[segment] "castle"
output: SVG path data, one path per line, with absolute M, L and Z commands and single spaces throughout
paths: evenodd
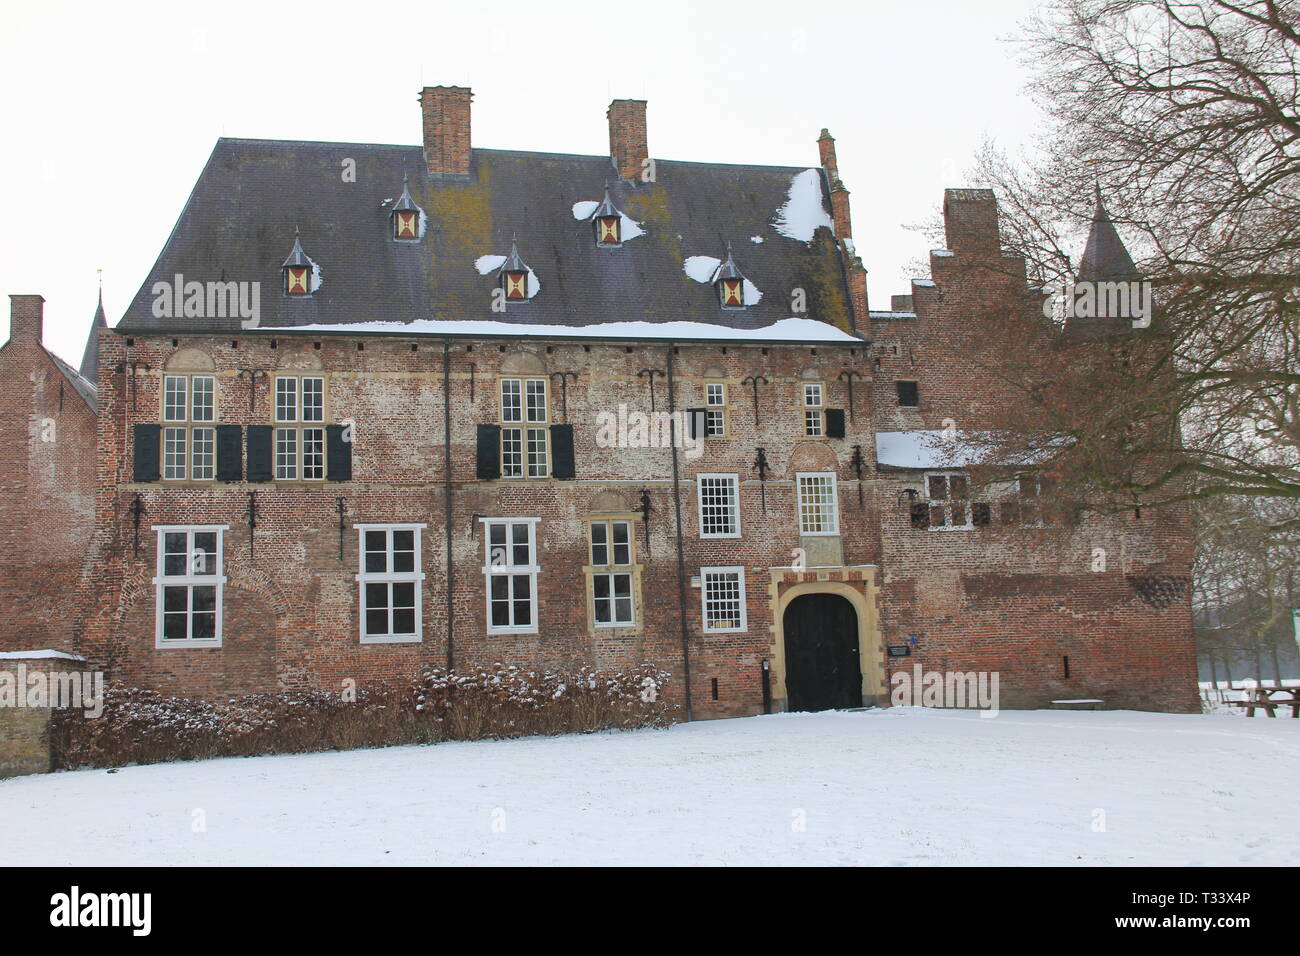
M 1000 248 L 997 206 L 989 190 L 951 189 L 944 194 L 945 249 L 931 252 L 931 277 L 872 311 L 832 137 L 822 131 L 817 167 L 723 166 L 650 157 L 644 100 L 610 104 L 608 157 L 472 148 L 469 89 L 432 86 L 421 91 L 421 146 L 220 139 L 143 287 L 111 329 L 99 308 L 80 372 L 41 347 L 42 298 L 12 295 L 12 338 L 0 351 L 0 651 L 50 647 L 85 655 L 116 681 L 192 697 L 410 680 L 425 666 L 623 667 L 650 661 L 674 675 L 666 693 L 692 718 L 888 704 L 894 671 L 997 672 L 1003 708 L 1095 699 L 1099 706 L 1180 711 L 1196 709 L 1195 656 L 1188 594 L 1153 598 L 1132 582 L 1147 573 L 1186 577 L 1192 558 L 1188 523 L 1174 514 L 1054 521 L 1033 507 L 1039 481 L 1031 470 L 981 490 L 928 440 L 955 423 L 972 428 L 1009 397 L 968 342 L 1010 309 L 1040 309 L 1020 258 Z M 1092 270 L 1128 257 L 1104 214 L 1090 239 Z M 1089 563 L 1097 546 L 1115 556 L 1103 570 Z

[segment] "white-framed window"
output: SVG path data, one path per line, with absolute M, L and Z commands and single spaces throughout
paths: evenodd
M 806 536 L 839 534 L 838 521 L 838 505 L 836 476 L 832 473 L 797 473 L 796 477 L 800 533 Z
M 422 531 L 427 525 L 420 524 L 358 524 L 360 569 L 356 576 L 360 594 L 360 643 L 410 643 L 422 640 L 422 599 L 423 581 L 421 545 Z
M 325 477 L 325 430 L 322 424 L 325 418 L 325 385 L 323 376 L 282 376 L 275 378 L 275 424 L 274 439 L 276 480 L 324 481 Z
M 703 630 L 709 633 L 743 631 L 747 629 L 745 590 L 745 569 L 741 566 L 701 568 L 701 599 L 703 615 Z
M 705 410 L 704 433 L 705 437 L 725 437 L 727 432 L 727 404 L 726 383 L 715 382 L 705 384 Z
M 823 437 L 825 433 L 824 424 L 824 396 L 822 383 L 804 383 L 802 387 L 802 401 L 804 413 L 805 436 L 810 437 Z
M 501 473 L 504 478 L 545 478 L 549 476 L 549 407 L 546 378 L 501 378 L 500 383 Z
M 925 476 L 929 513 L 929 527 L 934 530 L 960 530 L 973 528 L 971 503 L 969 495 L 969 482 L 967 476 L 959 472 L 927 472 Z
M 485 554 L 484 570 L 487 596 L 487 630 L 488 634 L 533 633 L 538 632 L 537 613 L 537 578 L 540 571 L 536 556 L 536 527 L 540 518 L 480 518 L 484 526 Z
M 634 576 L 634 550 L 632 521 L 613 519 L 609 520 L 597 519 L 590 522 L 590 535 L 592 575 L 593 620 L 596 627 L 626 627 L 635 625 Z
M 702 537 L 740 537 L 740 518 L 738 504 L 738 474 L 700 474 L 696 479 L 699 508 L 700 532 Z
M 153 528 L 157 537 L 156 573 L 154 577 L 156 612 L 155 648 L 188 647 L 222 647 L 222 630 L 224 571 L 223 536 L 227 525 L 202 525 L 188 526 L 160 525 Z
M 163 387 L 162 476 L 165 480 L 187 480 L 207 481 L 215 479 L 215 428 L 211 425 L 215 420 L 215 377 L 210 375 L 165 375 Z

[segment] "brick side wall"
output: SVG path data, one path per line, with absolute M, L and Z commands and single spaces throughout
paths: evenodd
M 71 599 L 93 523 L 95 415 L 33 335 L 19 335 L 0 348 L 0 652 L 34 647 L 70 650 L 75 609 Z
M 994 501 L 994 526 L 969 530 L 913 529 L 904 489 L 924 491 L 922 472 L 884 474 L 877 490 L 885 574 L 881 613 L 886 645 L 905 645 L 914 636 L 913 656 L 892 660 L 890 669 L 999 670 L 1004 707 L 1041 707 L 1056 699 L 1100 698 L 1110 707 L 1188 711 L 1197 710 L 1194 646 L 1188 589 L 1168 607 L 1152 606 L 1142 595 L 1141 580 L 1154 574 L 1187 582 L 1192 560 L 1190 522 L 1183 514 L 1150 514 L 1036 528 L 1006 527 Z M 1001 403 L 1015 399 L 995 378 L 1003 336 L 979 334 L 981 329 L 993 329 L 1008 309 L 1036 309 L 1041 303 L 1026 290 L 1024 261 L 998 247 L 996 208 L 977 191 L 949 190 L 946 205 L 949 249 L 931 254 L 932 282 L 915 283 L 911 295 L 916 317 L 875 316 L 872 323 L 873 359 L 880 362 L 872 388 L 880 431 L 938 429 L 981 430 Z M 920 399 L 918 408 L 900 407 L 896 382 L 917 381 Z M 1092 571 L 1094 548 L 1106 553 L 1105 572 Z

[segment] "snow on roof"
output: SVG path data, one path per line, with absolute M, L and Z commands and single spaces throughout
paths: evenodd
M 916 318 L 916 311 L 880 311 L 872 310 L 869 314 L 871 318 L 888 319 L 912 319 Z
M 899 432 L 876 432 L 876 457 L 878 464 L 910 469 L 959 468 L 980 464 L 986 465 L 995 463 L 1004 468 L 1031 468 L 1047 460 L 1054 446 L 1062 446 L 1063 440 L 1045 438 L 1040 448 L 1010 453 L 1000 447 L 998 434 L 991 431 L 912 430 Z
M 817 228 L 823 226 L 834 232 L 833 221 L 823 205 L 821 172 L 814 168 L 800 173 L 792 178 L 786 203 L 777 211 L 773 226 L 781 235 L 804 242 L 810 242 Z
M 946 249 L 931 249 L 931 255 L 938 257 L 954 257 L 954 252 Z
M 5 652 L 0 653 L 0 660 L 60 659 L 65 660 L 85 661 L 84 657 L 50 649 L 41 650 Z
M 898 432 L 876 432 L 876 457 L 879 464 L 897 467 L 922 469 L 948 467 L 958 467 L 974 463 L 976 459 L 973 449 L 963 444 L 959 438 L 945 438 L 944 430 L 917 430 Z
M 912 279 L 912 284 L 916 286 L 927 287 L 935 287 L 936 283 L 934 281 L 927 279 Z
M 721 259 L 712 256 L 698 255 L 686 258 L 683 262 L 683 272 L 696 282 L 705 283 L 711 283 L 722 263 Z
M 328 332 L 349 332 L 475 336 L 505 336 L 631 339 L 693 339 L 727 341 L 775 341 L 821 343 L 862 343 L 862 339 L 818 320 L 790 317 L 760 328 L 743 330 L 709 323 L 683 321 L 656 323 L 640 321 L 602 323 L 583 326 L 539 325 L 489 321 L 463 321 L 417 320 L 407 323 L 387 322 L 369 322 L 299 326 L 292 330 L 281 328 L 261 328 L 248 331 L 283 335 L 286 331 Z

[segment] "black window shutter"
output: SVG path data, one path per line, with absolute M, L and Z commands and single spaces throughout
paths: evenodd
M 352 479 L 352 442 L 344 437 L 347 426 L 336 424 L 326 426 L 327 436 L 327 481 L 347 481 Z
M 550 427 L 552 460 L 552 476 L 557 479 L 571 479 L 576 477 L 574 446 L 573 426 L 569 424 L 557 424 Z
M 136 424 L 134 428 L 134 449 L 133 480 L 137 482 L 150 482 L 160 480 L 160 442 L 161 426 L 154 424 Z
M 272 449 L 273 427 L 268 425 L 249 425 L 247 431 L 247 480 L 251 482 L 262 482 L 271 481 L 273 477 L 272 460 Z
M 706 409 L 702 408 L 693 408 L 688 410 L 688 436 L 692 439 L 697 439 L 703 434 L 705 421 Z
M 835 409 L 829 408 L 825 410 L 825 431 L 828 438 L 845 438 L 845 411 L 842 409 Z
M 477 425 L 477 436 L 476 479 L 495 479 L 500 477 L 500 437 L 501 427 L 497 425 Z
M 237 482 L 242 480 L 242 427 L 237 425 L 217 425 L 216 430 L 216 451 L 217 467 L 216 474 L 217 480 L 225 482 Z

